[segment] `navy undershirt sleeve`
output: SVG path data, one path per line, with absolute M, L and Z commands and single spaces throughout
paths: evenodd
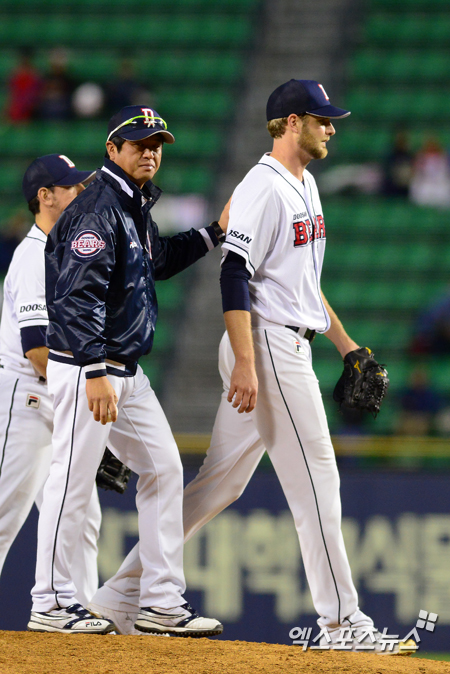
M 229 251 L 222 265 L 220 280 L 222 299 L 223 312 L 234 310 L 243 310 L 250 311 L 250 300 L 248 284 L 251 276 L 245 265 L 245 261 L 243 257 L 233 252 Z
M 20 333 L 23 353 L 24 355 L 30 350 L 34 348 L 42 347 L 46 346 L 46 326 L 31 326 L 29 327 L 21 328 Z

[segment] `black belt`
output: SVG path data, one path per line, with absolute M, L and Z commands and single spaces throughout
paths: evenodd
M 316 335 L 316 331 L 311 329 L 307 328 L 302 336 L 306 339 L 311 343 L 312 343 Z M 287 325 L 285 327 L 290 329 L 297 333 L 301 330 L 303 329 L 295 326 Z

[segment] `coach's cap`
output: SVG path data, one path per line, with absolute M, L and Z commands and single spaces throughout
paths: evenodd
M 158 114 L 154 109 L 135 105 L 125 107 L 113 116 L 108 123 L 108 133 L 107 142 L 113 138 L 119 137 L 129 141 L 136 141 L 144 139 L 158 133 L 162 135 L 167 143 L 171 144 L 175 142 L 175 138 L 167 129 L 167 124 Z
M 279 86 L 269 97 L 266 110 L 267 116 L 267 121 L 274 119 L 287 117 L 291 114 L 295 114 L 300 115 L 306 113 L 310 115 L 319 117 L 338 118 L 346 117 L 352 113 L 340 108 L 331 105 L 328 97 L 323 86 L 318 82 L 311 80 L 301 80 L 291 79 L 291 80 Z
M 95 173 L 91 171 L 80 171 L 76 169 L 75 165 L 66 155 L 50 154 L 35 159 L 27 169 L 24 175 L 22 183 L 23 193 L 27 202 L 29 202 L 37 196 L 39 189 L 43 187 L 62 186 L 71 186 L 85 182 Z

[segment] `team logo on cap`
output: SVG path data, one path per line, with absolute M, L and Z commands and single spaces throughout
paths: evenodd
M 144 114 L 145 118 L 143 123 L 147 125 L 149 127 L 155 127 L 155 114 L 154 110 L 147 108 L 141 108 L 143 114 Z
M 318 83 L 319 88 L 321 89 L 327 101 L 328 99 L 329 101 L 329 98 L 323 86 L 323 85 Z
M 77 255 L 82 258 L 91 257 L 97 254 L 106 247 L 106 243 L 101 238 L 99 234 L 91 230 L 83 230 L 75 240 L 71 242 L 71 250 Z
M 67 156 L 63 155 L 59 155 L 59 158 L 66 162 L 70 168 L 74 168 L 75 166 L 75 165 Z

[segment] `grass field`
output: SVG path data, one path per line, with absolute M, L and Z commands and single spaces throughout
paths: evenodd
M 450 652 L 424 652 L 420 651 L 411 657 L 417 657 L 425 659 L 437 660 L 444 661 L 450 661 Z

